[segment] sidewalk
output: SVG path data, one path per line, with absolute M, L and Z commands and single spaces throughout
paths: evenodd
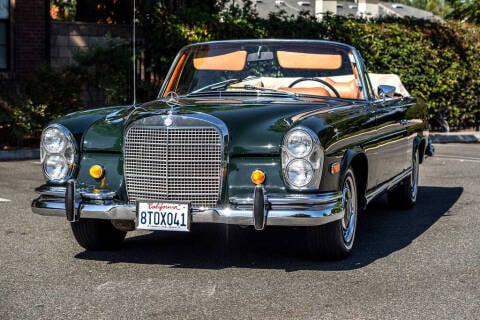
M 40 152 L 39 148 L 34 148 L 32 149 L 28 148 L 24 148 L 26 149 L 12 150 L 0 150 L 0 161 L 14 161 L 19 160 L 40 159 Z
M 480 132 L 476 131 L 463 131 L 461 132 L 448 132 L 444 133 L 432 132 L 428 135 L 431 137 L 433 143 L 480 143 Z

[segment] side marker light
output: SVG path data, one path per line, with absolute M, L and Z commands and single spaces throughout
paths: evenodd
M 339 162 L 335 162 L 330 165 L 330 172 L 333 176 L 334 175 L 340 172 L 340 169 L 341 167 Z

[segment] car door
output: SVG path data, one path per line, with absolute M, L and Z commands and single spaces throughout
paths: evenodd
M 393 98 L 379 99 L 374 103 L 376 111 L 376 122 L 374 164 L 375 171 L 374 176 L 375 182 L 377 186 L 382 184 L 403 172 L 411 165 L 411 153 L 412 152 L 411 141 L 407 133 L 408 121 L 406 117 L 406 112 L 410 104 L 405 103 L 401 98 Z

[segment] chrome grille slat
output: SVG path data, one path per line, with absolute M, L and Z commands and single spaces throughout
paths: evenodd
M 134 124 L 126 131 L 124 149 L 124 159 L 125 179 L 129 201 L 133 202 L 140 199 L 183 201 L 191 202 L 193 207 L 214 207 L 218 202 L 220 195 L 223 166 L 223 153 L 222 136 L 214 126 L 177 127 L 169 128 L 162 126 L 146 126 Z

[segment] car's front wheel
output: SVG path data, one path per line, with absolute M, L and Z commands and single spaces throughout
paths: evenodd
M 342 186 L 343 198 L 343 205 L 345 209 L 344 218 L 325 225 L 307 228 L 307 242 L 311 255 L 315 258 L 338 259 L 346 258 L 352 250 L 354 243 L 357 224 L 358 206 L 358 199 L 356 182 L 353 170 L 349 169 L 346 173 Z
M 122 243 L 126 235 L 126 232 L 118 230 L 113 226 L 109 220 L 91 219 L 80 219 L 79 221 L 70 223 L 73 234 L 79 245 L 88 250 L 110 250 L 119 247 Z

